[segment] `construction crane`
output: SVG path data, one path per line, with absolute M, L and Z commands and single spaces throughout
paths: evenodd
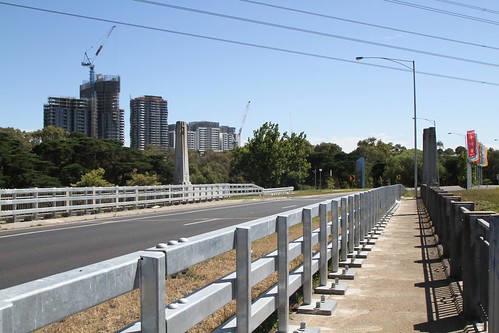
M 93 49 L 95 45 L 91 47 L 86 51 L 84 55 L 84 59 L 80 64 L 85 67 L 89 67 L 90 98 L 90 114 L 91 122 L 90 126 L 91 130 L 91 136 L 98 139 L 97 110 L 97 99 L 95 85 L 95 67 L 94 63 L 101 51 L 105 43 L 106 43 L 116 26 L 112 26 L 112 27 L 100 44 L 98 48 L 93 57 L 89 57 L 88 52 Z
M 244 112 L 242 120 L 241 125 L 237 134 L 236 141 L 236 145 L 239 146 L 241 145 L 241 136 L 242 130 L 244 126 L 247 116 L 249 110 L 250 102 L 252 101 L 248 101 Z
M 84 55 L 84 59 L 81 63 L 81 65 L 85 67 L 89 67 L 90 75 L 90 82 L 91 84 L 95 83 L 95 76 L 94 67 L 95 69 L 94 63 L 101 51 L 105 43 L 106 43 L 116 26 L 112 26 L 112 27 L 103 40 L 92 58 L 88 57 L 88 53 L 95 45 L 86 51 Z

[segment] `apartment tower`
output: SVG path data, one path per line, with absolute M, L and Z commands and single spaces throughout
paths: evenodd
M 130 100 L 130 127 L 131 148 L 143 149 L 149 145 L 155 145 L 160 147 L 165 151 L 168 147 L 168 102 L 160 96 L 147 96 L 135 98 Z

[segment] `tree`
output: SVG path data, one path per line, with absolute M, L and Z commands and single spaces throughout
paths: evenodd
M 103 168 L 99 168 L 97 169 L 91 170 L 91 171 L 83 175 L 82 176 L 80 180 L 75 184 L 71 184 L 72 186 L 77 187 L 109 187 L 114 185 L 104 179 L 105 170 Z
M 243 178 L 248 181 L 264 187 L 297 186 L 303 184 L 311 164 L 307 160 L 309 144 L 304 133 L 297 135 L 293 133 L 290 137 L 286 132 L 281 138 L 277 124 L 269 123 L 265 123 L 258 130 L 254 131 L 254 135 L 245 146 L 235 150 L 231 174 L 232 178 Z
M 129 186 L 146 186 L 161 185 L 158 181 L 158 176 L 153 172 L 151 173 L 147 172 L 143 173 L 139 173 L 138 174 L 137 169 L 133 169 L 129 180 L 127 180 L 126 185 Z
M 5 188 L 49 187 L 56 187 L 61 185 L 57 178 L 51 176 L 55 167 L 52 163 L 45 161 L 29 151 L 27 146 L 23 139 L 14 136 L 9 132 L 0 131 L 0 187 Z

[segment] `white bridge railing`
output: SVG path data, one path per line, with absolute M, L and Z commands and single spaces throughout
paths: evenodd
M 319 270 L 320 285 L 327 285 L 328 271 L 338 272 L 341 263 L 349 263 L 347 255 L 352 254 L 355 261 L 354 247 L 369 239 L 369 234 L 385 216 L 393 211 L 403 192 L 403 185 L 394 185 L 332 199 L 316 204 L 193 237 L 161 244 L 155 247 L 9 288 L 0 291 L 0 332 L 30 332 L 138 288 L 141 293 L 141 320 L 120 332 L 185 332 L 205 318 L 233 300 L 237 301 L 237 315 L 219 328 L 218 332 L 251 332 L 278 309 L 279 332 L 287 331 L 289 322 L 289 296 L 303 286 L 303 303 L 308 304 L 312 303 L 313 274 Z M 177 274 L 192 266 L 232 250 L 236 251 L 236 271 L 170 304 L 165 303 L 166 288 L 165 277 Z M 277 233 L 278 250 L 252 262 L 251 257 L 251 242 Z M 271 288 L 254 301 L 251 297 L 252 287 L 277 271 L 278 285 Z M 289 240 L 289 228 L 295 225 L 303 225 L 303 237 L 296 240 Z M 293 271 L 289 271 L 289 262 L 303 255 L 303 265 Z M 312 230 L 312 221 L 316 216 L 320 222 L 320 228 Z M 314 253 L 313 248 L 318 244 L 320 249 Z
M 153 186 L 103 187 L 36 188 L 0 190 L 0 221 L 16 222 L 22 220 L 36 220 L 50 217 L 92 214 L 108 211 L 135 209 L 181 203 L 215 200 L 238 196 L 287 194 L 293 191 L 293 187 L 266 189 L 253 184 L 212 184 L 208 185 L 175 185 Z

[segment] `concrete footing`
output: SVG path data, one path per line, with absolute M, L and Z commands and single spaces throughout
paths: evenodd
M 354 268 L 361 268 L 363 263 L 363 261 L 362 259 L 352 258 L 345 261 L 341 261 L 339 262 L 339 266 L 342 267 L 348 266 Z
M 337 301 L 333 300 L 327 300 L 323 301 L 318 299 L 314 300 L 314 298 L 312 304 L 304 305 L 300 306 L 297 310 L 298 313 L 315 315 L 319 315 L 330 316 L 335 311 L 337 305 Z
M 356 251 L 352 253 L 347 254 L 347 257 L 350 258 L 354 257 L 361 259 L 366 259 L 368 257 L 369 251 L 364 251 L 360 250 L 362 251 Z
M 345 295 L 345 294 L 348 289 L 349 285 L 346 283 L 339 282 L 333 281 L 329 282 L 328 280 L 328 284 L 324 286 L 319 286 L 315 288 L 315 292 L 318 294 L 339 295 Z
M 359 250 L 364 251 L 373 251 L 371 250 L 375 247 L 371 244 L 372 245 L 364 244 L 361 243 L 361 245 L 357 247 L 354 247 L 354 250 L 357 251 Z
M 328 278 L 333 279 L 338 278 L 341 280 L 354 280 L 354 279 L 357 274 L 357 270 L 355 269 L 351 269 L 345 270 L 345 268 L 342 269 L 337 272 L 331 273 L 328 274 Z
M 288 332 L 293 333 L 318 333 L 320 332 L 320 328 L 316 327 L 309 327 L 301 328 L 301 326 L 295 326 L 292 325 L 288 326 Z

